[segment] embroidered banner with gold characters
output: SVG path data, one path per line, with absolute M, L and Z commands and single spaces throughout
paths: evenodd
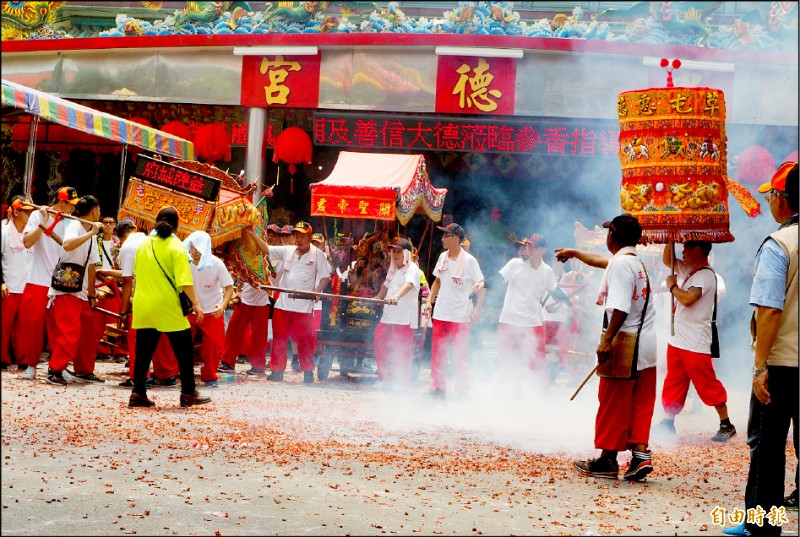
M 726 112 L 723 91 L 711 88 L 666 87 L 623 92 L 618 97 L 619 141 L 622 176 L 620 199 L 622 210 L 637 217 L 643 229 L 642 244 L 692 241 L 731 242 L 734 238 L 729 229 L 728 193 L 733 194 L 750 216 L 757 214 L 758 204 L 742 186 L 727 177 L 725 120 Z

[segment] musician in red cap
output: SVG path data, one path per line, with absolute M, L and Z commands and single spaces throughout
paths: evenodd
M 63 187 L 58 190 L 55 202 L 49 207 L 57 216 L 50 215 L 45 208 L 31 214 L 23 233 L 23 243 L 26 248 L 33 248 L 33 262 L 28 281 L 23 292 L 22 300 L 25 306 L 19 313 L 19 323 L 25 327 L 26 337 L 19 341 L 17 358 L 20 364 L 26 364 L 27 368 L 21 378 L 32 380 L 36 377 L 36 370 L 44 346 L 45 332 L 52 349 L 51 339 L 55 329 L 52 309 L 47 309 L 48 295 L 52 276 L 61 251 L 61 243 L 68 223 L 60 217 L 59 213 L 71 215 L 80 197 L 73 187 Z
M 6 369 L 11 363 L 9 350 L 13 334 L 15 349 L 23 341 L 25 327 L 17 322 L 24 290 L 33 261 L 33 252 L 31 248 L 25 248 L 23 241 L 23 232 L 32 212 L 35 208 L 28 199 L 22 196 L 15 196 L 9 208 L 9 218 L 3 222 L 0 236 L 2 269 L 0 273 L 0 294 L 2 298 L 0 304 L 2 320 L 2 363 L 1 368 Z

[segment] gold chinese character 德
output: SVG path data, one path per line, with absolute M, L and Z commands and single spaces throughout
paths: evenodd
M 672 108 L 676 113 L 683 114 L 687 114 L 692 112 L 694 110 L 690 107 L 686 108 L 686 102 L 688 99 L 688 97 L 679 94 L 678 96 L 674 98 L 669 101 L 672 106 Z
M 361 200 L 363 201 L 359 201 L 358 207 L 359 207 L 360 214 L 364 215 L 368 214 L 367 211 L 369 204 L 368 202 Z
M 260 70 L 261 74 L 267 74 L 269 79 L 269 85 L 264 86 L 265 92 L 265 99 L 268 104 L 287 104 L 291 89 L 285 86 L 284 83 L 288 77 L 290 71 L 301 71 L 300 63 L 296 61 L 284 61 L 283 55 L 277 55 L 274 60 L 269 60 L 266 56 L 262 60 Z
M 498 90 L 489 88 L 495 78 L 492 74 L 488 72 L 491 66 L 482 58 L 480 58 L 477 66 L 473 69 L 466 63 L 461 65 L 456 71 L 460 74 L 460 78 L 451 94 L 455 95 L 459 94 L 459 104 L 460 108 L 470 108 L 473 106 L 484 112 L 490 112 L 496 110 L 498 105 L 492 98 L 498 99 L 502 97 L 502 92 Z M 471 93 L 467 94 L 467 83 L 469 83 Z M 472 69 L 474 76 L 470 77 L 467 75 Z
M 627 103 L 626 102 L 624 98 L 625 97 L 620 96 L 618 99 L 618 115 L 620 118 L 625 117 L 628 115 Z

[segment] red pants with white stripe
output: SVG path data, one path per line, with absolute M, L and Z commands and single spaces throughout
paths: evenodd
M 543 326 L 529 327 L 521 327 L 499 322 L 497 331 L 498 347 L 498 365 L 503 373 L 509 372 L 512 376 L 518 374 L 524 375 L 524 367 L 533 373 L 537 378 L 546 379 L 545 333 Z
M 378 379 L 405 384 L 410 382 L 413 357 L 414 335 L 414 329 L 407 325 L 379 323 L 375 330 L 373 346 L 377 368 Z
M 25 338 L 19 338 L 17 352 L 18 361 L 28 366 L 36 367 L 39 363 L 41 354 L 44 348 L 45 330 L 48 335 L 48 340 L 52 339 L 54 333 L 57 329 L 53 326 L 55 321 L 53 308 L 47 308 L 49 287 L 27 283 L 22 296 L 24 307 L 20 308 L 17 323 L 25 329 Z M 49 341 L 49 346 L 52 350 L 52 341 Z
M 458 323 L 438 320 L 434 320 L 432 329 L 431 366 L 432 390 L 446 390 L 446 367 L 448 355 L 448 350 L 452 349 L 452 353 L 457 389 L 466 393 L 469 389 L 469 339 L 471 327 L 471 323 Z
M 179 375 L 179 366 L 175 355 L 170 344 L 166 332 L 162 334 L 152 358 L 153 375 L 158 379 L 165 379 Z M 136 329 L 129 328 L 127 331 L 127 337 L 129 357 L 129 378 L 133 379 L 136 356 Z
M 716 376 L 711 356 L 710 354 L 697 353 L 668 345 L 667 352 L 667 370 L 662 392 L 662 405 L 666 413 L 673 416 L 681 412 L 685 404 L 690 382 L 694 384 L 697 393 L 704 404 L 715 407 L 727 402 L 727 391 Z
M 202 331 L 203 337 L 201 349 L 200 353 L 203 364 L 200 372 L 200 379 L 202 382 L 218 380 L 217 368 L 220 364 L 221 357 L 224 346 L 225 335 L 224 316 L 215 317 L 211 315 L 204 315 L 202 323 L 197 324 L 197 315 L 191 314 L 187 317 L 190 323 L 193 340 L 198 330 Z
M 270 305 L 258 306 L 252 306 L 240 302 L 236 305 L 228 323 L 227 331 L 224 338 L 222 361 L 231 367 L 235 367 L 236 359 L 242 348 L 242 339 L 246 337 L 249 331 L 249 349 L 247 354 L 250 359 L 250 364 L 253 369 L 266 370 L 266 356 L 268 349 L 268 326 L 270 310 Z
M 11 363 L 9 348 L 12 340 L 12 334 L 14 335 L 15 353 L 18 363 L 22 363 L 19 354 L 17 347 L 27 335 L 21 335 L 19 331 L 21 327 L 18 320 L 21 308 L 23 293 L 9 293 L 9 295 L 0 302 L 0 315 L 2 319 L 0 338 L 2 342 L 2 363 L 9 364 Z
M 78 375 L 93 373 L 95 365 L 96 331 L 94 319 L 94 313 L 88 302 L 70 294 L 63 294 L 55 297 L 52 307 L 55 318 L 55 331 L 52 341 L 49 368 L 60 372 L 66 369 L 71 360 L 74 365 L 74 372 Z
M 639 371 L 635 379 L 618 379 L 600 378 L 598 396 L 600 405 L 596 416 L 595 437 L 595 448 L 612 451 L 623 451 L 639 444 L 648 445 L 656 394 L 656 366 Z
M 300 366 L 303 371 L 314 371 L 314 347 L 316 336 L 314 325 L 313 313 L 302 313 L 276 309 L 273 313 L 273 334 L 272 351 L 270 359 L 270 370 L 282 372 L 286 370 L 288 342 L 290 338 L 297 343 Z

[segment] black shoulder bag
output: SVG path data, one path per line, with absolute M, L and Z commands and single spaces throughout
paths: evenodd
M 181 309 L 184 316 L 194 313 L 193 305 L 187 294 L 182 290 L 179 291 L 175 285 L 164 270 L 157 258 L 154 248 L 154 242 L 151 237 L 151 247 L 154 258 L 165 277 L 173 288 L 178 293 Z
M 89 251 L 85 263 L 82 265 L 75 263 L 65 262 L 60 260 L 55 268 L 51 278 L 51 287 L 55 290 L 66 293 L 74 293 L 79 292 L 83 289 L 83 285 L 86 269 L 93 245 L 89 244 Z

